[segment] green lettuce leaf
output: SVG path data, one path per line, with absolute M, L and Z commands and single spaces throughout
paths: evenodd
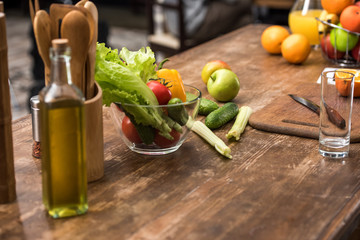
M 151 47 L 146 47 L 146 51 L 145 52 L 145 48 L 142 48 L 138 51 L 129 51 L 127 48 L 123 47 L 119 55 L 122 60 L 127 64 L 126 66 L 133 72 L 137 75 L 146 83 L 149 79 L 153 79 L 157 78 L 156 69 L 155 71 L 156 65 L 154 64 L 155 62 L 155 55 L 150 48 Z
M 96 53 L 95 78 L 103 92 L 103 103 L 107 106 L 114 102 L 141 105 L 159 105 L 156 97 L 146 83 L 150 78 L 156 77 L 155 62 L 154 54 L 149 47 L 146 52 L 144 48 L 136 52 L 131 52 L 124 47 L 118 55 L 117 49 L 112 50 L 106 47 L 104 43 L 97 44 Z M 149 125 L 159 130 L 161 135 L 172 140 L 170 133 L 172 128 L 181 131 L 181 125 L 177 126 L 172 119 L 166 116 L 161 109 L 154 107 L 129 107 L 122 105 L 125 111 L 133 116 L 137 124 Z

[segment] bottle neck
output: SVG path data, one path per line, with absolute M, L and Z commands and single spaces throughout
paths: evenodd
M 59 85 L 64 84 L 70 84 L 72 83 L 71 79 L 70 62 L 71 56 L 70 58 L 70 53 L 67 51 L 62 50 L 62 51 L 52 49 L 51 54 L 51 76 L 50 74 L 51 83 L 54 83 Z

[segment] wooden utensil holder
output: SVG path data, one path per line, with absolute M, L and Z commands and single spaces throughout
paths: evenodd
M 102 91 L 99 85 L 95 81 L 95 93 L 94 97 L 90 99 L 85 101 L 85 111 L 86 133 L 86 150 L 87 168 L 87 172 L 88 182 L 95 181 L 103 177 L 104 173 L 104 151 L 103 134 L 102 101 Z

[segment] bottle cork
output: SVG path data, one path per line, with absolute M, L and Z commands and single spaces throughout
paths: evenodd
M 60 49 L 67 48 L 69 46 L 69 42 L 68 39 L 53 39 L 52 42 L 52 47 L 55 49 Z

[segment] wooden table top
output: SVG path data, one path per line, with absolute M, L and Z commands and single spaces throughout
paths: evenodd
M 331 160 L 319 156 L 317 140 L 260 131 L 247 126 L 239 142 L 228 142 L 224 136 L 231 126 L 231 123 L 214 132 L 232 148 L 233 160 L 228 160 L 220 155 L 195 133 L 190 133 L 188 138 L 177 152 L 161 157 L 142 156 L 129 150 L 122 142 L 113 127 L 108 111 L 104 109 L 105 176 L 101 179 L 88 185 L 89 212 L 79 217 L 54 220 L 47 215 L 42 203 L 40 160 L 31 157 L 32 136 L 30 116 L 14 121 L 13 126 L 14 151 L 17 188 L 17 202 L 0 206 L 0 239 L 230 239 L 300 239 L 337 239 L 349 233 L 356 224 L 360 208 L 360 144 L 351 144 L 350 157 L 340 160 Z M 312 50 L 310 57 L 301 65 L 288 64 L 281 56 L 271 56 L 262 49 L 259 38 L 266 25 L 250 25 L 173 57 L 166 67 L 178 69 L 185 83 L 197 86 L 207 98 L 208 94 L 200 76 L 203 65 L 212 59 L 220 59 L 228 63 L 240 79 L 241 90 L 234 101 L 240 106 L 247 105 L 258 111 L 295 84 L 316 81 L 322 70 L 331 65 L 322 58 L 319 50 Z M 356 120 L 359 113 L 353 113 Z

